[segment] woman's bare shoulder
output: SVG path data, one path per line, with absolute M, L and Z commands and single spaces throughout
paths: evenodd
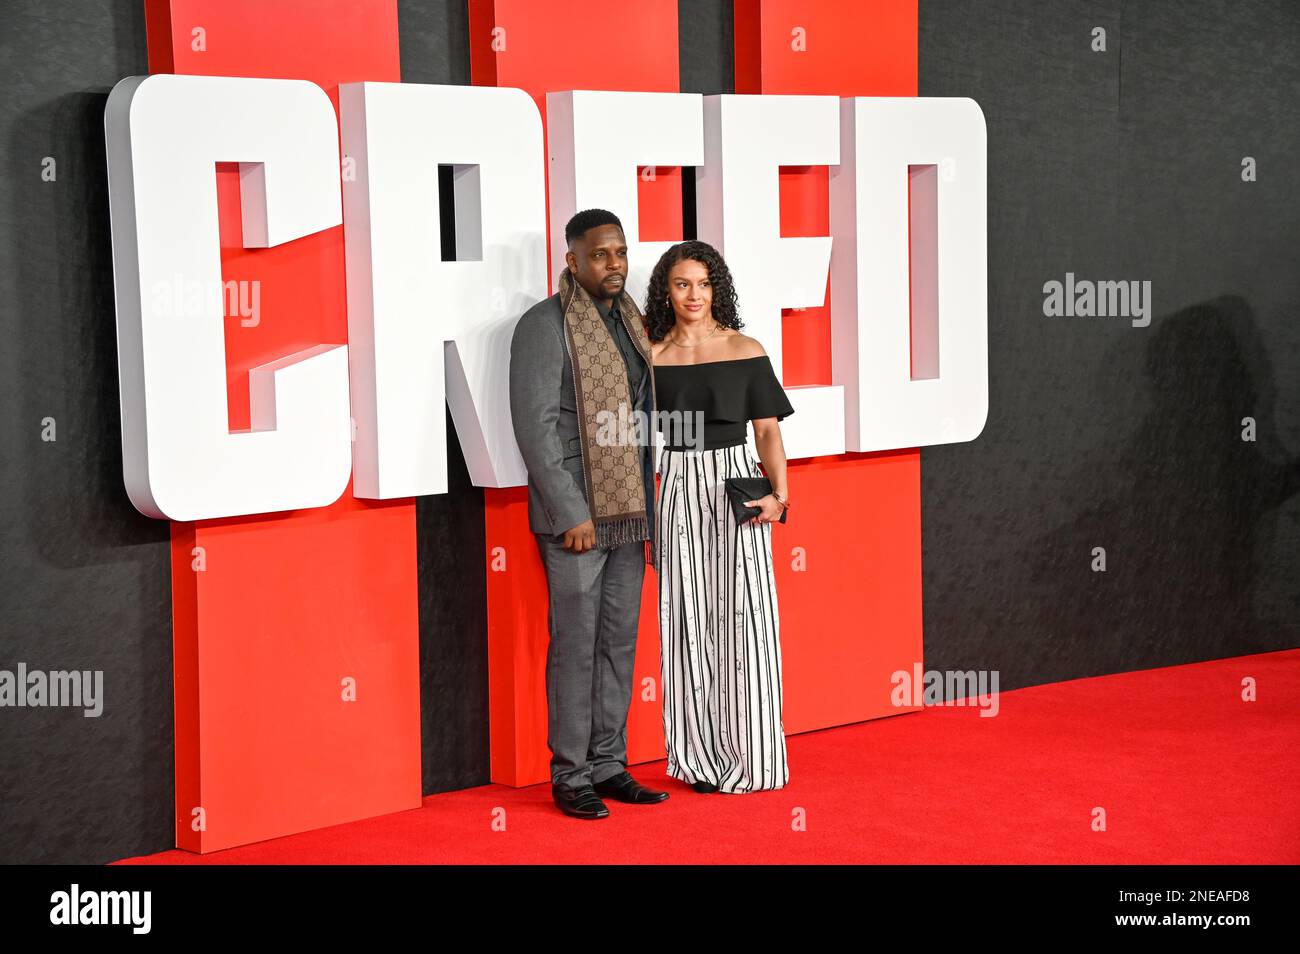
M 762 356 L 766 353 L 761 343 L 756 339 L 737 331 L 729 329 L 728 344 L 731 350 L 731 357 L 735 359 L 742 359 Z

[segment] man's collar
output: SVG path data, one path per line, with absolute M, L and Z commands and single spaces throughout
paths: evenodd
M 612 307 L 617 303 L 617 299 L 612 299 L 608 304 L 596 299 L 592 299 L 602 317 L 608 321 L 610 317 Z

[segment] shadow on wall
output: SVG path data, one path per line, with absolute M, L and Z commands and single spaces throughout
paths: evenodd
M 1087 642 L 1086 656 L 1105 660 L 1116 672 L 1150 665 L 1157 658 L 1165 665 L 1279 649 L 1276 630 L 1295 625 L 1295 606 L 1270 608 L 1259 599 L 1278 542 L 1279 508 L 1300 490 L 1300 458 L 1288 457 L 1273 426 L 1276 395 L 1273 370 L 1248 302 L 1231 295 L 1188 307 L 1154 322 L 1145 350 L 1120 341 L 1106 355 L 1097 393 L 1132 392 L 1138 378 L 1150 396 L 1119 449 L 1108 448 L 1105 461 L 1075 466 L 1067 486 L 1097 488 L 1097 503 L 1080 511 L 1078 518 L 1033 540 L 1026 549 L 1035 566 L 1031 579 L 1050 618 L 1041 621 L 1041 631 L 1061 643 L 1060 654 L 1078 660 L 1078 641 Z M 1255 441 L 1243 440 L 1244 418 L 1255 419 Z M 1092 571 L 1097 547 L 1105 549 L 1105 572 Z

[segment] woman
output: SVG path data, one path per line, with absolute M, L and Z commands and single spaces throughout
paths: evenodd
M 741 333 L 732 278 L 720 254 L 705 242 L 685 241 L 670 248 L 657 263 L 649 283 L 645 312 L 652 346 L 659 427 L 664 433 L 656 524 L 664 724 L 669 774 L 692 784 L 696 791 L 734 793 L 783 788 L 789 778 L 782 718 L 781 659 L 770 528 L 788 505 L 785 458 L 778 421 L 794 412 L 760 343 Z M 775 492 L 748 503 L 761 509 L 756 517 L 738 524 L 722 486 L 726 477 L 762 477 L 765 472 Z M 752 421 L 763 472 L 746 444 L 746 421 Z M 703 424 L 702 431 L 678 426 L 684 417 Z

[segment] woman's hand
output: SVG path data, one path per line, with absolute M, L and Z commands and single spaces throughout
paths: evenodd
M 746 522 L 752 525 L 779 521 L 784 508 L 771 493 L 757 500 L 744 501 L 745 506 L 758 506 L 762 512 Z

